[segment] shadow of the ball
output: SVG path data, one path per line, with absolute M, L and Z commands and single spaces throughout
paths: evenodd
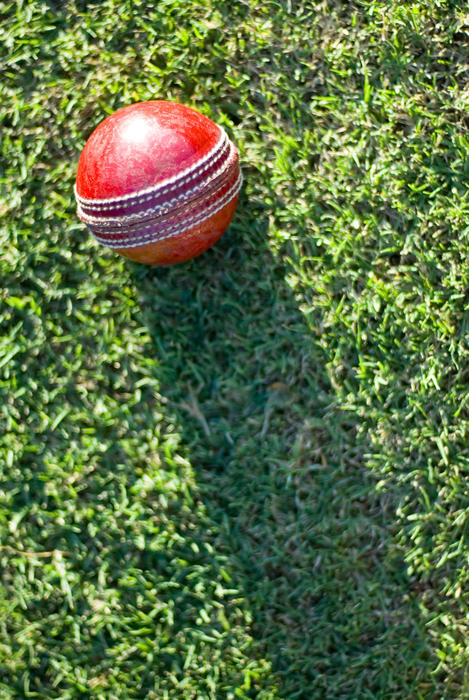
M 132 260 L 144 264 L 165 266 L 184 262 L 201 254 L 213 245 L 222 235 L 228 227 L 233 217 L 238 201 L 238 195 L 225 206 L 221 210 L 199 224 L 177 235 L 162 240 L 139 246 L 118 249 L 119 253 Z

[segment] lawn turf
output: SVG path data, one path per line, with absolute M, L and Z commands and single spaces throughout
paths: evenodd
M 469 21 L 466 2 L 294 2 L 195 0 L 194 2 L 1 2 L 0 317 L 0 698 L 305 699 L 456 699 L 468 697 L 469 464 L 468 431 L 468 144 Z M 224 126 L 240 147 L 245 183 L 235 221 L 218 245 L 198 259 L 170 269 L 145 268 L 98 246 L 77 220 L 72 189 L 79 152 L 93 129 L 107 114 L 131 102 L 157 98 L 176 100 L 195 107 Z

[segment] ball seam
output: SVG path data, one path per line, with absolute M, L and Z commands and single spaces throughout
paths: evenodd
M 241 170 L 234 184 L 223 197 L 205 210 L 202 215 L 196 216 L 177 226 L 169 227 L 164 235 L 160 233 L 150 233 L 115 241 L 97 234 L 90 229 L 91 234 L 100 243 L 114 249 L 134 247 L 167 239 L 175 236 L 203 222 L 220 211 L 225 206 L 238 194 L 241 188 L 243 180 Z M 155 221 L 153 223 L 141 228 L 139 233 L 155 226 Z
M 84 212 L 82 206 L 78 203 L 77 210 L 78 216 L 85 224 L 90 226 L 97 225 L 110 228 L 115 227 L 124 227 L 138 221 L 146 218 L 169 213 L 174 208 L 184 204 L 196 194 L 219 179 L 223 185 L 223 175 L 227 175 L 237 160 L 237 154 L 234 145 L 230 143 L 230 150 L 228 156 L 218 168 L 208 177 L 202 180 L 196 185 L 190 189 L 183 192 L 164 203 L 140 212 L 118 216 L 94 216 Z M 134 204 L 136 205 L 144 202 L 139 202 Z
M 216 158 L 221 155 L 225 149 L 234 146 L 228 138 L 225 131 L 219 126 L 221 133 L 220 138 L 213 148 L 204 156 L 198 161 L 179 173 L 152 186 L 139 191 L 117 197 L 107 198 L 86 198 L 79 195 L 76 183 L 74 189 L 77 202 L 85 208 L 94 209 L 99 210 L 109 208 L 109 205 L 117 206 L 131 202 L 137 204 L 143 203 L 157 195 L 164 195 L 196 178 L 208 169 Z

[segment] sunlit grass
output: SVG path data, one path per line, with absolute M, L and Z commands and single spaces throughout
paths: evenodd
M 468 109 L 467 8 L 465 2 L 229 2 L 215 1 L 1 2 L 0 321 L 0 696 L 7 698 L 192 698 L 453 700 L 468 696 L 468 410 Z M 240 148 L 245 184 L 234 222 L 218 244 L 200 258 L 170 269 L 144 268 L 96 245 L 76 217 L 72 189 L 79 153 L 91 131 L 106 115 L 131 102 L 162 98 L 191 105 L 223 125 Z

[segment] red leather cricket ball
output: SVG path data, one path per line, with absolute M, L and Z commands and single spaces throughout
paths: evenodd
M 150 101 L 133 104 L 119 110 L 101 122 L 88 139 L 79 159 L 75 189 L 78 215 L 98 241 L 135 261 L 155 265 L 166 265 L 182 262 L 198 255 L 214 244 L 227 228 L 234 214 L 242 181 L 237 150 L 222 128 L 208 118 L 187 106 L 166 101 Z

